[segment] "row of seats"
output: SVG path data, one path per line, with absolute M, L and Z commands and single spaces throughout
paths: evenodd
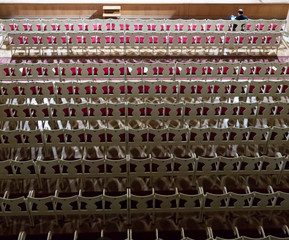
M 125 55 L 129 49 L 137 48 L 139 55 L 142 50 L 149 51 L 153 54 L 157 54 L 157 48 L 164 49 L 166 54 L 172 54 L 170 50 L 182 48 L 191 49 L 204 48 L 210 50 L 213 46 L 219 49 L 218 54 L 223 54 L 226 48 L 233 48 L 237 49 L 242 48 L 250 49 L 259 48 L 264 51 L 269 48 L 277 51 L 281 43 L 282 33 L 268 32 L 257 33 L 245 32 L 176 32 L 172 33 L 162 32 L 155 32 L 151 33 L 145 32 L 115 32 L 109 33 L 97 32 L 51 32 L 47 33 L 39 32 L 8 33 L 9 41 L 13 55 L 19 50 L 24 50 L 24 54 L 30 55 L 30 49 L 38 49 L 42 55 L 44 49 L 49 52 L 54 49 L 61 49 L 65 50 L 65 54 L 73 53 L 73 47 L 76 47 L 76 51 L 80 47 L 88 52 L 94 49 L 101 51 L 105 48 L 110 50 L 113 48 L 119 49 L 120 53 Z
M 31 160 L 19 161 L 17 157 L 15 160 L 8 160 L 0 161 L 0 179 L 33 179 L 37 181 L 39 179 L 59 179 L 66 178 L 71 179 L 75 178 L 88 179 L 98 179 L 123 178 L 127 179 L 129 187 L 130 180 L 137 178 L 169 177 L 189 176 L 195 179 L 204 175 L 209 176 L 224 176 L 228 175 L 241 176 L 253 175 L 257 177 L 267 175 L 277 175 L 277 184 L 280 183 L 282 176 L 289 174 L 289 157 L 277 153 L 275 157 L 262 156 L 250 157 L 241 156 L 227 157 L 216 156 L 214 157 L 198 157 L 180 158 L 173 156 L 165 159 L 152 157 L 141 159 L 136 159 L 132 158 L 128 155 L 122 159 L 110 159 L 106 158 L 100 159 L 89 159 L 87 156 L 82 159 L 66 160 L 62 159 L 56 160 L 43 160 L 41 156 L 35 161 Z
M 54 195 L 48 195 L 40 197 L 34 197 L 34 191 L 30 191 L 28 196 L 9 198 L 7 191 L 0 200 L 2 216 L 31 216 L 50 215 L 54 216 L 61 215 L 90 215 L 101 214 L 99 215 L 120 214 L 127 214 L 128 216 L 132 214 L 148 212 L 151 214 L 174 211 L 175 213 L 190 212 L 199 212 L 199 213 L 224 211 L 255 211 L 259 210 L 264 211 L 279 211 L 288 209 L 289 200 L 289 193 L 280 191 L 274 191 L 272 187 L 267 193 L 255 192 L 239 193 L 223 191 L 225 193 L 215 194 L 208 192 L 204 193 L 201 188 L 197 194 L 188 194 L 179 192 L 177 188 L 175 192 L 157 193 L 152 188 L 152 192 L 142 192 L 138 194 L 132 194 L 128 187 L 126 194 L 122 192 L 115 195 L 108 195 L 104 190 L 101 194 L 94 193 L 93 196 L 82 196 L 81 191 L 78 195 L 74 195 L 67 197 L 59 197 L 57 190 Z
M 0 80 L 18 80 L 23 79 L 27 80 L 44 79 L 59 79 L 63 80 L 68 79 L 125 79 L 197 79 L 238 79 L 242 78 L 253 79 L 265 79 L 278 78 L 283 79 L 289 77 L 289 63 L 271 62 L 236 62 L 232 63 L 226 62 L 221 62 L 217 63 L 211 62 L 200 63 L 196 62 L 181 62 L 163 63 L 159 62 L 149 63 L 140 62 L 134 63 L 125 62 L 121 63 L 53 63 L 49 64 L 41 63 L 12 63 L 0 65 Z
M 172 236 L 168 237 L 168 236 L 173 234 L 174 239 L 179 240 L 190 240 L 193 238 L 187 237 L 191 235 L 189 234 L 185 235 L 183 228 L 180 233 L 171 232 L 167 233 L 159 232 L 157 228 L 156 231 L 157 232 L 149 234 L 152 236 L 143 236 L 143 233 L 133 233 L 132 229 L 127 229 L 127 233 L 118 233 L 118 238 L 112 238 L 121 240 L 123 239 L 128 240 L 132 240 L 141 236 L 146 237 L 146 239 L 155 240 L 171 239 Z M 253 238 L 246 236 L 240 236 L 238 228 L 235 226 L 233 229 L 234 234 L 231 236 L 235 236 L 229 240 L 253 240 L 251 239 L 258 240 L 288 240 L 288 226 L 284 225 L 281 231 L 281 226 L 278 234 L 280 234 L 283 229 L 284 235 L 283 237 L 276 237 L 273 232 L 273 235 L 270 234 L 266 235 L 263 227 L 261 226 L 258 227 L 258 237 Z M 76 230 L 70 236 L 58 234 L 52 234 L 51 230 L 47 235 L 43 236 L 38 236 L 40 240 L 52 240 L 52 236 L 57 236 L 57 239 L 73 240 L 84 239 L 90 240 L 95 239 L 95 237 L 99 235 L 104 238 L 103 231 L 94 236 L 94 235 L 90 236 L 86 236 L 86 234 L 80 233 Z M 214 236 L 217 231 L 213 231 L 211 227 L 206 227 L 206 237 L 202 239 L 211 240 L 228 240 L 228 238 L 214 237 Z M 25 237 L 27 236 L 25 231 L 21 231 L 18 235 L 17 240 L 25 240 L 30 238 L 30 234 L 28 238 Z M 162 236 L 164 234 L 169 238 Z M 251 235 L 247 233 L 246 235 Z M 160 235 L 162 238 L 159 238 Z
M 10 19 L 8 20 L 0 19 L 0 31 L 9 32 L 18 32 L 39 31 L 43 32 L 60 31 L 72 31 L 70 32 L 79 31 L 142 31 L 146 32 L 161 31 L 168 31 L 172 32 L 177 31 L 231 31 L 235 30 L 237 31 L 260 32 L 272 31 L 277 32 L 284 31 L 286 23 L 286 20 L 282 20 L 272 19 L 268 20 L 260 19 L 251 19 L 247 21 L 243 21 L 241 25 L 239 21 L 216 19 L 218 20 L 204 19 L 199 20 L 195 19 L 178 19 L 174 20 L 170 19 L 97 19 Z
M 111 129 L 107 128 L 95 129 L 81 129 L 71 130 L 67 129 L 51 130 L 22 130 L 0 131 L 0 148 L 36 147 L 43 147 L 44 144 L 46 147 L 77 146 L 125 146 L 130 147 L 134 146 L 173 145 L 181 145 L 190 146 L 198 144 L 203 145 L 250 145 L 254 144 L 259 145 L 268 145 L 272 144 L 277 146 L 288 145 L 289 135 L 289 127 L 274 127 L 269 127 L 259 128 L 255 127 L 241 128 L 230 127 L 226 128 L 177 128 L 179 129 L 172 128 L 154 129 L 150 128 L 132 129 L 126 127 L 121 129 Z
M 270 102 L 255 102 L 249 103 L 241 102 L 229 103 L 225 102 L 211 103 L 204 102 L 194 103 L 131 103 L 127 102 L 117 103 L 81 103 L 73 104 L 69 103 L 59 104 L 10 104 L 0 105 L 0 109 L 1 121 L 25 121 L 63 120 L 127 120 L 179 120 L 181 124 L 190 119 L 198 120 L 213 119 L 217 120 L 222 119 L 236 119 L 240 120 L 262 118 L 287 119 L 289 116 L 289 106 L 288 102 L 282 102 L 278 101 Z
M 22 82 L 0 82 L 0 99 L 2 103 L 6 103 L 15 99 L 19 100 L 18 104 L 28 100 L 36 99 L 39 104 L 44 102 L 45 99 L 57 102 L 61 101 L 80 100 L 84 102 L 104 101 L 108 101 L 114 98 L 120 98 L 124 102 L 128 102 L 129 99 L 135 98 L 139 98 L 143 99 L 141 103 L 145 103 L 147 98 L 159 98 L 159 100 L 166 98 L 173 98 L 177 101 L 189 102 L 189 99 L 201 100 L 204 102 L 209 100 L 218 99 L 223 102 L 237 97 L 241 101 L 247 101 L 247 98 L 257 98 L 260 102 L 266 98 L 272 97 L 276 101 L 287 101 L 289 86 L 288 80 L 238 80 L 226 80 L 220 81 L 216 80 L 208 81 L 197 80 L 191 81 L 186 80 L 170 81 L 163 80 L 163 81 L 152 80 L 146 81 L 139 80 L 127 81 L 73 81 L 55 82 L 51 81 L 41 82 L 36 81 Z

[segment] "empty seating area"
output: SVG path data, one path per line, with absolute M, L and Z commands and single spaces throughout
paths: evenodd
M 150 54 L 157 55 L 161 54 L 166 55 L 187 54 L 195 52 L 200 49 L 205 49 L 209 52 L 213 47 L 216 51 L 211 54 L 218 54 L 220 55 L 232 53 L 232 49 L 238 50 L 242 49 L 248 50 L 257 49 L 263 52 L 268 49 L 277 51 L 282 39 L 282 32 L 285 30 L 286 20 L 251 20 L 241 24 L 237 21 L 225 20 L 198 20 L 194 19 L 188 20 L 173 20 L 167 19 L 163 20 L 125 19 L 111 19 L 107 20 L 101 19 L 86 20 L 70 19 L 63 20 L 55 19 L 49 20 L 45 19 L 33 20 L 27 20 L 10 19 L 0 21 L 0 29 L 4 35 L 8 42 L 13 55 L 35 55 L 39 56 L 56 55 L 76 55 L 80 54 L 117 55 L 139 55 Z
M 276 54 L 282 44 L 286 21 L 257 19 L 246 21 L 199 19 L 4 19 L 0 23 L 3 45 L 0 52 L 12 57 L 8 62 L 0 62 L 0 239 L 16 240 L 96 239 L 103 237 L 131 240 L 144 239 L 169 240 L 212 239 L 289 239 L 288 217 L 289 198 L 289 57 L 268 54 L 272 49 Z M 257 59 L 249 58 L 252 50 Z M 243 58 L 234 57 L 234 53 L 241 54 Z M 205 58 L 209 55 L 217 58 Z

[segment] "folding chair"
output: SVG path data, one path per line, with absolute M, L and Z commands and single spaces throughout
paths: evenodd
M 139 195 L 137 195 L 130 193 L 130 198 L 131 213 L 143 213 L 144 211 L 148 211 L 148 213 L 152 213 L 153 211 L 153 204 L 149 204 L 152 203 L 154 200 L 154 189 L 153 192 L 143 196 Z
M 210 212 L 211 211 L 215 212 L 216 211 L 222 211 L 226 210 L 229 206 L 230 197 L 230 193 L 219 194 L 207 193 L 205 195 L 205 201 L 204 208 L 206 212 Z
M 173 194 L 167 195 L 163 195 L 156 193 L 154 195 L 154 203 L 155 203 L 154 207 L 154 211 L 157 212 L 170 212 L 170 209 L 178 209 L 178 193 L 177 191 Z
M 53 196 L 53 202 L 54 202 L 56 207 L 54 213 L 54 214 L 59 215 L 70 215 L 77 214 L 79 213 L 79 209 L 77 201 L 78 197 L 76 194 L 75 196 L 67 197 L 63 197 Z
M 269 144 L 272 144 L 280 146 L 286 144 L 288 140 L 289 134 L 289 130 L 286 126 L 286 128 L 276 127 L 274 126 L 271 131 L 271 137 L 269 141 Z
M 128 194 L 123 194 L 119 196 L 110 196 L 105 193 L 105 189 L 103 192 L 103 201 L 105 204 L 105 206 L 103 208 L 104 213 L 107 214 L 118 214 L 127 213 L 128 199 Z
M 227 20 L 219 19 L 214 20 L 208 19 L 206 21 L 206 27 L 205 31 L 208 32 L 225 32 L 229 30 L 228 22 Z
M 184 28 L 184 31 L 188 30 L 189 31 L 206 31 L 206 20 L 190 19 L 188 20 L 187 21 L 185 25 L 187 26 Z M 184 22 L 187 20 L 183 20 Z
M 70 40 L 68 35 L 64 32 L 46 32 L 44 33 L 43 34 L 43 45 L 45 50 L 53 49 L 52 50 L 54 54 L 55 49 L 59 55 L 60 53 L 61 55 L 60 50 L 64 50 L 64 53 L 62 54 L 68 54 L 68 44 Z M 49 50 L 48 52 L 47 50 L 46 54 L 50 54 Z
M 22 197 L 14 198 L 8 199 L 10 198 L 0 198 L 0 203 L 2 211 L 2 213 L 4 217 L 15 216 L 28 216 L 28 211 L 27 206 L 25 202 L 25 198 L 23 195 Z

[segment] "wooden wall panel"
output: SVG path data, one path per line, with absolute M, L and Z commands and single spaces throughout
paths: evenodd
M 229 15 L 234 14 L 236 15 L 238 9 L 242 7 L 249 18 L 259 18 L 270 19 L 274 18 L 281 19 L 286 19 L 289 7 L 289 4 L 267 4 L 261 3 L 263 4 L 153 4 L 155 5 L 147 4 L 120 4 L 122 8 L 122 17 L 159 18 L 196 18 L 227 19 Z M 102 8 L 103 4 L 0 4 L 0 18 L 11 18 L 16 17 L 20 18 L 37 17 L 81 17 L 88 18 L 86 17 L 102 18 Z

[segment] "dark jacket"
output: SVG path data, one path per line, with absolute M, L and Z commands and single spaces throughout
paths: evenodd
M 234 19 L 239 20 L 248 20 L 248 17 L 244 15 L 239 15 L 241 16 L 238 16 Z

